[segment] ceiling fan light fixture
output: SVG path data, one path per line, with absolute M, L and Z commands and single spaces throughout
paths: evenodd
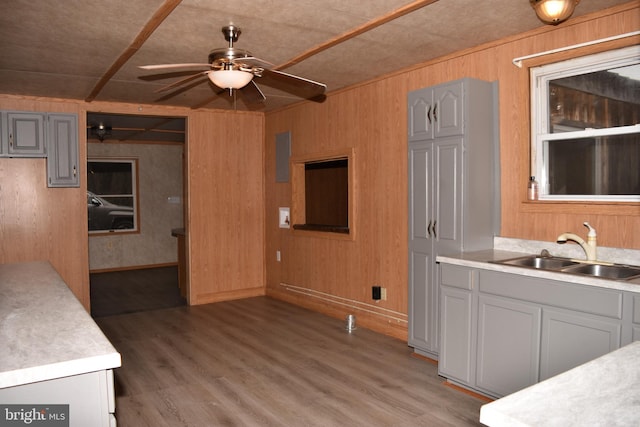
M 568 19 L 573 13 L 577 4 L 578 4 L 580 0 L 530 0 L 530 4 L 535 11 L 537 16 L 543 23 L 547 24 L 556 25 Z
M 253 74 L 249 72 L 231 69 L 219 70 L 209 72 L 208 77 L 213 84 L 224 89 L 239 89 L 247 85 L 253 79 Z

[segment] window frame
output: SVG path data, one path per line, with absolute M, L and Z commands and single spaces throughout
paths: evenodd
M 90 236 L 102 235 L 125 234 L 140 234 L 139 196 L 139 186 L 138 188 L 139 177 L 138 158 L 102 157 L 97 157 L 91 157 L 87 159 L 87 174 L 90 173 L 89 163 L 126 163 L 131 165 L 131 184 L 132 194 L 94 194 L 99 197 L 131 197 L 133 200 L 132 204 L 133 210 L 133 228 L 119 229 L 105 229 L 87 230 Z M 88 186 L 87 180 L 87 192 L 94 192 Z
M 583 130 L 554 133 L 550 133 L 549 112 L 549 81 L 574 75 L 598 71 L 640 63 L 640 46 L 636 45 L 618 49 L 612 50 L 531 68 L 530 72 L 531 104 L 531 175 L 535 176 L 540 186 L 539 199 L 553 201 L 631 202 L 640 202 L 640 195 L 573 195 L 549 194 L 548 171 L 548 143 L 559 140 L 579 139 L 640 133 L 640 124 L 597 129 L 587 128 Z
M 292 191 L 291 200 L 291 216 L 292 232 L 296 235 L 312 236 L 340 240 L 355 240 L 356 234 L 356 190 L 355 165 L 355 148 L 298 156 L 291 159 L 290 163 Z M 316 228 L 306 228 L 306 205 L 305 164 L 310 163 L 330 161 L 341 159 L 346 159 L 348 164 L 348 232 L 334 230 L 329 227 L 324 229 Z

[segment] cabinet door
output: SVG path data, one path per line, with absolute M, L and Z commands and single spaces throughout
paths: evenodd
M 425 88 L 412 92 L 408 93 L 408 112 L 409 138 L 409 142 L 434 139 L 434 127 L 433 116 L 434 112 L 433 93 L 433 89 L 429 88 Z
M 539 373 L 541 307 L 534 305 L 509 299 L 480 294 L 478 313 L 477 372 L 476 385 L 491 394 L 499 397 L 512 393 L 537 382 Z
M 462 223 L 463 219 L 462 210 L 463 184 L 462 160 L 463 142 L 462 138 L 446 138 L 435 143 L 435 188 L 434 195 L 435 199 L 434 206 L 436 210 L 435 239 L 436 253 L 453 253 L 462 249 Z
M 79 163 L 77 125 L 77 119 L 75 115 L 61 114 L 50 114 L 48 124 L 48 157 L 47 161 L 48 183 L 48 187 L 79 187 L 80 183 L 79 176 Z
M 433 148 L 433 143 L 427 142 L 409 144 L 409 272 L 409 344 L 414 347 L 428 351 L 436 347 L 433 336 L 437 328 L 432 320 L 433 316 L 435 277 L 435 262 L 433 250 L 433 234 L 431 230 L 433 222 L 433 184 L 432 180 Z
M 464 131 L 463 114 L 463 82 L 460 81 L 435 87 L 434 91 L 435 105 L 433 111 L 435 122 L 434 134 L 436 138 L 441 137 L 459 135 L 463 135 Z
M 545 308 L 543 314 L 541 365 L 541 381 L 580 365 L 612 351 L 620 347 L 621 331 L 621 323 L 614 320 L 609 320 L 575 312 L 564 312 Z
M 45 115 L 40 113 L 18 112 L 7 112 L 8 150 L 8 155 L 18 157 L 45 157 L 45 134 L 44 127 Z
M 440 291 L 441 302 L 440 307 L 441 342 L 438 367 L 439 374 L 447 378 L 459 381 L 466 385 L 473 385 L 472 368 L 473 359 L 472 352 L 472 295 L 470 291 L 445 286 L 441 286 Z

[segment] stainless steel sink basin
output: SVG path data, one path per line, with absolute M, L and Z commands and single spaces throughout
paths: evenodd
M 548 270 L 558 270 L 568 266 L 579 265 L 579 263 L 565 258 L 553 257 L 543 257 L 534 255 L 501 261 L 497 262 L 501 264 Z
M 610 265 L 575 261 L 571 259 L 559 257 L 534 255 L 530 255 L 521 257 L 493 262 L 498 264 L 529 268 L 534 269 L 551 271 L 574 274 L 593 277 L 624 281 L 634 279 L 640 277 L 640 267 L 614 264 Z
M 626 280 L 640 276 L 640 268 L 633 267 L 629 266 L 617 265 L 584 264 L 578 264 L 580 265 L 570 267 L 563 269 L 564 272 L 591 276 L 619 280 Z

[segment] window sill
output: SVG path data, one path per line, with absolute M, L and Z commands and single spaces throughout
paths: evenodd
M 299 236 L 323 238 L 337 240 L 345 240 L 354 241 L 354 232 L 348 227 L 331 227 L 314 225 L 304 224 L 295 224 L 292 226 L 294 234 Z
M 640 202 L 600 202 L 541 200 L 530 201 L 526 200 L 521 203 L 521 211 L 528 213 L 560 213 L 565 214 L 569 212 L 577 214 L 590 214 L 605 215 L 628 216 L 640 216 Z

